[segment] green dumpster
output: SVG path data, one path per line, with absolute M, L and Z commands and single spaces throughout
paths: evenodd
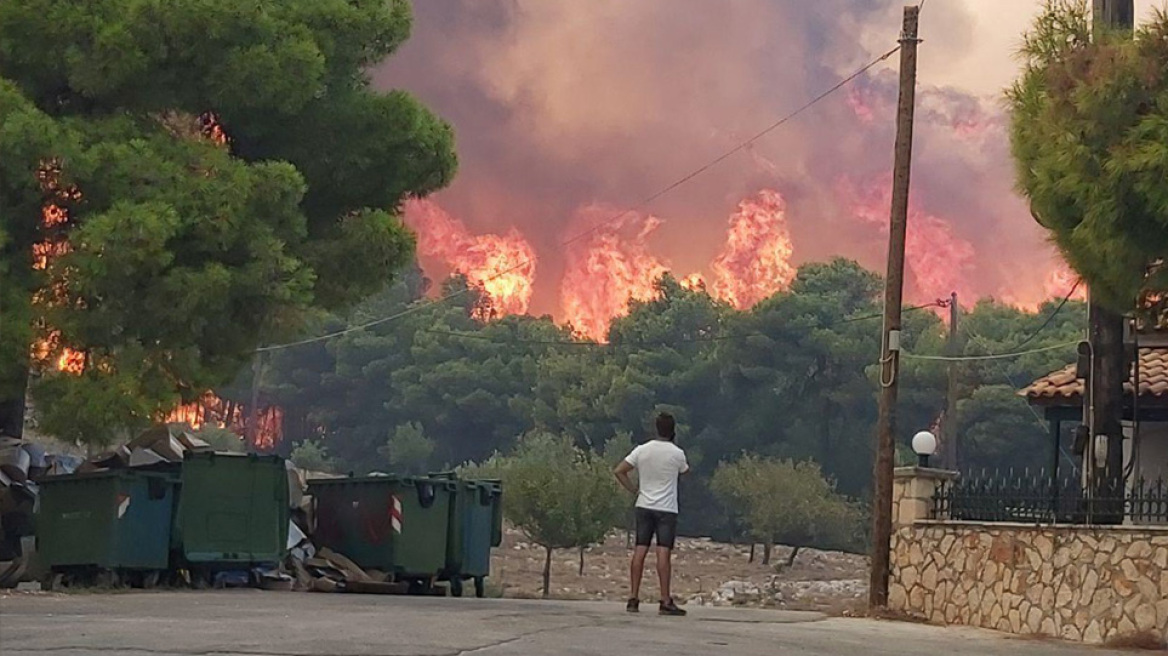
M 497 481 L 477 481 L 458 481 L 455 502 L 452 507 L 448 525 L 447 557 L 444 578 L 448 578 L 453 596 L 462 596 L 463 580 L 470 579 L 474 581 L 476 597 L 485 596 L 485 579 L 490 573 L 491 547 L 499 546 L 502 537 L 501 484 Z
M 494 487 L 494 494 L 492 499 L 491 512 L 491 534 L 490 541 L 491 547 L 497 547 L 501 546 L 503 539 L 503 530 L 504 518 L 502 502 L 502 482 L 499 480 L 481 480 L 479 484 L 488 484 Z
M 395 580 L 415 582 L 424 590 L 444 571 L 447 551 L 447 529 L 456 483 L 452 481 L 420 477 L 369 476 L 352 478 L 314 480 L 309 482 L 309 493 L 313 499 L 316 522 L 314 540 L 319 547 L 326 547 L 347 557 L 363 568 L 380 570 L 392 575 Z
M 132 583 L 137 576 L 143 582 L 155 582 L 160 573 L 168 569 L 170 529 L 174 499 L 174 483 L 164 474 L 132 470 L 118 470 L 51 477 L 42 480 L 39 507 L 35 518 L 39 558 L 54 574 L 83 575 L 87 577 L 108 576 L 111 584 L 129 576 Z
M 188 452 L 181 466 L 179 497 L 174 526 L 173 547 L 184 563 L 202 571 L 280 562 L 286 553 L 290 515 L 287 470 L 283 459 L 278 456 Z

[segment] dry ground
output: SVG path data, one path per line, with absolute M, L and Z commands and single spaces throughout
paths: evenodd
M 677 599 L 697 603 L 729 605 L 731 601 L 715 594 L 729 582 L 738 582 L 739 593 L 733 605 L 766 605 L 789 609 L 843 612 L 862 605 L 866 595 L 867 557 L 843 553 L 802 550 L 791 568 L 779 573 L 775 567 L 749 562 L 749 547 L 716 543 L 707 539 L 679 539 L 674 558 L 674 592 Z M 611 535 L 604 545 L 587 549 L 584 556 L 585 572 L 580 576 L 578 554 L 572 551 L 556 551 L 553 557 L 551 597 L 561 599 L 621 601 L 628 597 L 628 561 L 630 553 L 625 534 Z M 493 555 L 491 590 L 511 598 L 534 598 L 540 596 L 544 551 L 517 531 L 508 529 L 503 544 Z M 658 587 L 650 555 L 642 597 L 656 600 Z M 784 562 L 789 549 L 778 546 L 772 562 Z M 757 553 L 761 561 L 761 546 Z

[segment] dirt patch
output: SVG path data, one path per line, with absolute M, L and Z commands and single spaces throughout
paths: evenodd
M 725 606 L 773 607 L 795 610 L 813 610 L 840 615 L 864 606 L 867 593 L 868 560 L 866 556 L 814 550 L 801 550 L 793 566 L 779 571 L 775 564 L 785 562 L 790 548 L 776 547 L 771 566 L 761 565 L 762 548 L 758 549 L 756 562 L 750 563 L 750 547 L 718 543 L 707 539 L 684 539 L 679 539 L 674 557 L 674 593 L 678 600 L 694 604 Z M 583 576 L 579 572 L 579 552 L 562 550 L 554 552 L 552 564 L 551 596 L 558 599 L 622 601 L 628 597 L 628 564 L 631 551 L 626 534 L 613 534 L 603 545 L 585 549 Z M 492 583 L 508 598 L 539 598 L 541 591 L 541 579 L 545 553 L 543 548 L 530 542 L 518 531 L 509 529 L 505 533 L 503 545 L 494 551 L 492 559 Z M 655 601 L 659 596 L 654 566 L 654 556 L 650 555 L 641 596 L 645 601 Z
M 1153 632 L 1145 632 L 1119 638 L 1113 638 L 1106 641 L 1105 646 L 1113 648 L 1131 650 L 1162 651 L 1168 649 L 1168 645 L 1165 641 L 1163 637 Z

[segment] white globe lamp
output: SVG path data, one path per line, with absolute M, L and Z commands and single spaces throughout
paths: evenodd
M 936 453 L 937 447 L 937 439 L 934 434 L 928 431 L 920 431 L 913 436 L 911 444 L 913 451 L 918 455 L 918 465 L 921 467 L 929 467 L 929 458 Z

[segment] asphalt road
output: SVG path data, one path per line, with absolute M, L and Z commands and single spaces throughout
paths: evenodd
M 354 656 L 573 656 L 577 655 L 634 656 L 696 655 L 773 656 L 781 654 L 827 656 L 1101 655 L 1112 652 L 1071 645 L 1014 638 L 973 630 L 851 619 L 829 619 L 813 614 L 695 608 L 688 619 L 662 618 L 653 613 L 629 615 L 610 604 L 422 598 L 280 592 L 234 591 L 50 595 L 17 595 L 0 598 L 0 651 L 6 656 L 50 655 L 57 656 L 152 656 L 171 654 L 190 656 L 292 656 L 307 655 Z

